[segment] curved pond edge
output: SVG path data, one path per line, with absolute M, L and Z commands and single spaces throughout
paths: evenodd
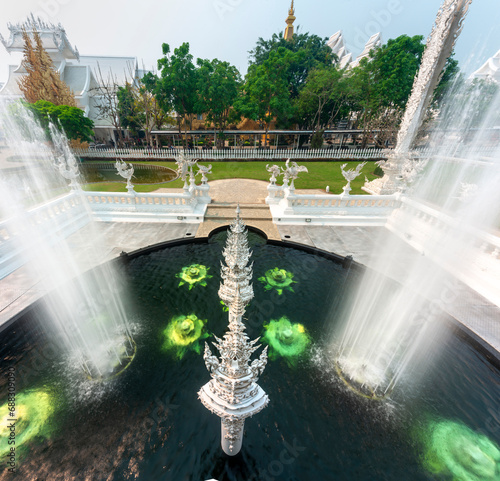
M 168 170 L 175 174 L 175 177 L 170 180 L 165 181 L 161 182 L 147 183 L 135 183 L 134 186 L 140 186 L 161 185 L 170 183 L 180 179 L 180 174 L 174 169 L 170 167 L 162 166 L 154 164 L 146 163 L 144 161 L 140 162 L 135 162 L 135 165 L 144 166 L 150 166 L 155 168 L 152 170 Z M 82 185 L 108 185 L 118 183 L 122 184 L 126 184 L 128 182 L 124 179 L 118 179 L 116 180 L 108 181 L 92 182 L 82 183 Z M 79 164 L 83 166 L 102 165 L 115 167 L 112 162 L 90 161 L 82 162 Z M 114 170 L 112 167 L 108 170 Z M 133 161 L 129 163 L 133 163 Z
M 184 245 L 207 244 L 213 236 L 228 229 L 229 224 L 213 229 L 207 237 L 191 237 L 175 239 L 154 244 L 129 252 L 122 251 L 119 256 L 80 274 L 85 275 L 91 271 L 98 270 L 109 263 L 121 264 L 126 263 L 134 259 L 164 249 Z M 296 249 L 311 254 L 319 256 L 339 264 L 345 269 L 352 269 L 359 273 L 372 269 L 353 260 L 352 256 L 343 256 L 314 247 L 290 241 L 269 239 L 265 232 L 253 226 L 247 226 L 247 230 L 263 237 L 267 244 L 277 246 Z M 462 339 L 483 356 L 491 365 L 500 370 L 500 352 L 460 321 L 445 311 L 446 315 L 444 321 L 447 326 L 456 335 Z M 21 318 L 39 306 L 50 292 L 43 296 L 19 312 L 0 327 L 0 334 Z

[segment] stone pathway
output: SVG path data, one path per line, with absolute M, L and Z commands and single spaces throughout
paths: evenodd
M 221 203 L 234 204 L 265 204 L 265 199 L 267 196 L 267 188 L 268 182 L 250 179 L 227 179 L 221 180 L 209 181 L 210 189 L 210 195 L 214 203 L 221 204 Z
M 249 179 L 229 179 L 225 180 L 217 180 L 209 182 L 210 186 L 210 195 L 213 202 L 208 206 L 204 221 L 200 226 L 197 233 L 197 237 L 206 237 L 215 229 L 230 224 L 235 217 L 236 206 L 240 205 L 240 216 L 248 226 L 254 227 L 264 232 L 271 239 L 280 239 L 278 230 L 273 222 L 269 207 L 264 203 L 267 195 L 267 182 Z
M 258 229 L 266 234 L 268 238 L 277 240 L 281 239 L 276 225 L 273 222 L 269 207 L 264 204 L 239 204 L 240 208 L 240 216 L 247 226 L 253 227 Z M 197 232 L 197 237 L 207 237 L 213 230 L 224 226 L 228 226 L 235 219 L 236 213 L 237 203 L 213 203 L 208 206 L 204 221 L 200 226 Z

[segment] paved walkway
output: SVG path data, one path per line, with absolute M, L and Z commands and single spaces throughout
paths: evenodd
M 240 203 L 241 215 L 247 225 L 254 226 L 265 232 L 269 238 L 300 243 L 342 255 L 352 255 L 355 260 L 370 267 L 376 266 L 377 247 L 383 240 L 383 236 L 391 236 L 399 253 L 391 262 L 386 274 L 397 280 L 403 280 L 409 260 L 419 254 L 407 244 L 386 231 L 384 227 L 316 226 L 277 226 L 273 223 L 269 209 L 265 202 L 267 182 L 244 179 L 210 181 L 213 203 L 209 206 L 205 220 L 200 226 L 190 224 L 130 223 L 98 223 L 83 229 L 69 238 L 69 243 L 77 254 L 79 266 L 84 270 L 116 257 L 123 251 L 128 252 L 164 241 L 195 236 L 204 238 L 214 229 L 230 223 L 234 217 L 236 205 Z M 500 308 L 491 304 L 466 286 L 460 284 L 457 288 L 458 301 L 447 307 L 449 313 L 500 352 Z M 0 328 L 10 319 L 45 293 L 44 285 L 24 266 L 0 281 Z M 88 238 L 100 237 L 100 245 L 108 246 L 98 250 L 88 244 Z M 429 269 L 437 269 L 435 265 L 429 263 Z M 318 193 L 322 191 L 306 191 L 310 193 Z M 160 189 L 172 192 L 170 189 Z
M 226 179 L 224 180 L 215 180 L 209 182 L 210 188 L 210 195 L 214 203 L 241 204 L 265 204 L 265 199 L 267 196 L 267 188 L 268 182 L 250 179 Z
M 240 205 L 240 216 L 248 226 L 254 227 L 262 231 L 271 239 L 280 239 L 278 230 L 273 222 L 269 207 L 264 203 L 267 196 L 267 182 L 249 179 L 227 179 L 210 181 L 210 195 L 212 199 L 212 204 L 208 206 L 204 221 L 200 226 L 197 233 L 197 237 L 207 237 L 213 230 L 230 224 L 234 218 L 237 205 Z
M 73 250 L 79 270 L 84 271 L 110 260 L 119 256 L 122 251 L 129 252 L 158 243 L 176 239 L 195 237 L 198 228 L 197 224 L 128 223 L 96 222 L 88 225 L 68 238 L 68 244 Z M 44 295 L 46 291 L 44 284 L 28 266 L 23 266 L 8 276 L 0 280 L 0 330 L 7 325 L 8 321 L 24 309 Z M 89 243 L 88 239 L 95 239 Z

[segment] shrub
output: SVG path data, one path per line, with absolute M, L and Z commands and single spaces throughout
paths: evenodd
M 317 130 L 313 135 L 311 141 L 311 148 L 314 149 L 318 149 L 322 147 L 323 145 L 323 135 L 324 131 L 322 130 Z

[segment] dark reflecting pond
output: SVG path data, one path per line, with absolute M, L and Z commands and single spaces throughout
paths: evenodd
M 171 181 L 177 177 L 177 173 L 173 170 L 163 166 L 143 164 L 134 164 L 134 175 L 132 179 L 132 184 L 150 184 L 161 183 Z M 119 182 L 126 182 L 118 173 L 113 163 L 80 163 L 81 174 L 83 178 L 82 183 Z
M 249 337 L 260 337 L 269 321 L 287 317 L 291 323 L 300 323 L 312 340 L 306 353 L 293 364 L 280 357 L 270 360 L 259 382 L 270 398 L 270 406 L 246 422 L 242 453 L 231 459 L 220 450 L 220 419 L 205 409 L 197 398 L 198 389 L 210 379 L 198 345 L 177 349 L 166 343 L 165 330 L 174 317 L 193 315 L 204 321 L 205 333 L 222 337 L 227 327 L 227 317 L 217 295 L 225 233 L 214 236 L 208 244 L 188 244 L 166 248 L 133 259 L 121 268 L 129 287 L 130 315 L 137 347 L 136 359 L 122 375 L 105 384 L 89 382 L 68 364 L 57 340 L 47 334 L 47 321 L 35 309 L 1 335 L 0 407 L 6 402 L 8 368 L 16 368 L 16 389 L 26 407 L 23 428 L 27 434 L 24 443 L 17 447 L 17 475 L 5 472 L 5 440 L 1 440 L 2 468 L 0 480 L 206 480 L 214 478 L 220 481 L 279 480 L 285 481 L 352 480 L 500 480 L 495 450 L 500 442 L 500 373 L 464 341 L 450 333 L 438 363 L 418 387 L 411 386 L 411 380 L 395 389 L 390 399 L 379 403 L 357 397 L 342 384 L 324 355 L 336 320 L 327 318 L 355 274 L 331 260 L 296 249 L 268 245 L 254 233 L 249 238 L 253 252 L 255 297 L 246 312 Z M 442 469 L 442 461 L 427 449 L 442 422 L 446 423 L 439 441 L 453 462 L 467 464 L 467 476 L 455 477 Z M 276 290 L 257 280 L 276 267 L 293 274 L 293 289 Z M 181 284 L 183 269 L 194 264 L 203 265 L 204 282 Z M 469 444 L 457 437 L 445 426 L 462 426 L 479 439 Z

